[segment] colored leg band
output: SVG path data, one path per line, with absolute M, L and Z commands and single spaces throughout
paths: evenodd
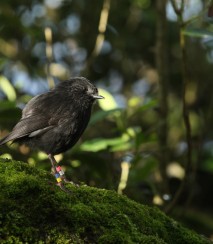
M 59 173 L 57 173 L 56 172 L 55 177 L 58 183 L 62 181 L 62 180 Z
M 59 166 L 57 166 L 56 169 L 57 172 L 61 171 L 61 167 Z
M 65 175 L 64 174 L 64 172 L 59 165 L 58 167 L 57 165 L 56 170 L 60 175 L 61 176 Z

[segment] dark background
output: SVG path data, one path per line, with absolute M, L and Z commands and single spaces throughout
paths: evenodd
M 127 185 L 123 193 L 139 202 L 157 206 L 186 225 L 209 237 L 213 235 L 213 139 L 213 111 L 213 89 L 212 74 L 213 52 L 212 18 L 207 16 L 208 8 L 207 1 L 187 1 L 178 21 L 169 0 L 157 5 L 156 1 L 147 0 L 105 1 L 108 7 L 103 9 L 104 1 L 96 0 L 39 1 L 1 0 L 0 11 L 0 137 L 6 135 L 20 118 L 23 106 L 32 96 L 47 91 L 52 85 L 72 76 L 85 76 L 97 85 L 105 100 L 95 104 L 90 125 L 77 145 L 71 150 L 57 157 L 65 169 L 67 176 L 76 182 L 81 182 L 97 187 L 118 190 L 121 174 L 121 163 L 126 160 L 126 154 L 130 166 Z M 1 157 L 13 158 L 50 171 L 50 164 L 45 154 L 16 144 L 1 147 Z M 100 15 L 108 9 L 109 18 L 106 24 L 106 30 L 100 33 L 99 29 Z M 190 138 L 185 139 L 188 132 L 183 115 L 183 103 L 187 108 L 187 114 L 190 124 Z M 102 34 L 104 41 L 99 51 L 95 51 L 97 47 L 97 39 Z M 184 45 L 180 46 L 180 32 L 181 30 L 185 41 Z M 46 50 L 47 46 L 54 52 L 48 56 Z M 52 38 L 48 38 L 47 28 L 49 28 Z M 166 18 L 162 9 L 166 9 Z M 187 154 L 190 149 L 191 155 Z

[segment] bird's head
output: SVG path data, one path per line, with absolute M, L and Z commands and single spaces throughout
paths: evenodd
M 69 95 L 70 96 L 75 100 L 81 102 L 82 102 L 82 104 L 88 103 L 92 103 L 96 100 L 105 98 L 103 96 L 99 95 L 98 90 L 95 85 L 93 85 L 90 81 L 83 77 L 75 77 L 63 82 L 62 82 L 58 85 L 58 89 L 63 90 L 61 89 L 68 91 Z
M 79 88 L 83 91 L 81 92 L 85 94 L 93 100 L 99 99 L 103 99 L 104 97 L 101 95 L 99 95 L 98 90 L 95 86 L 86 79 L 82 77 L 80 77 L 81 81 L 80 83 L 79 81 Z

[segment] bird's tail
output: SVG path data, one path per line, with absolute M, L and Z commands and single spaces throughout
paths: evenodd
M 0 146 L 8 142 L 9 141 L 11 140 L 9 138 L 8 140 L 8 135 L 6 136 L 1 139 L 0 140 Z

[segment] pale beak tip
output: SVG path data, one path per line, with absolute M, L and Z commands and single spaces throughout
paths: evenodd
M 98 99 L 104 99 L 104 97 L 100 95 L 93 95 L 93 98 Z

